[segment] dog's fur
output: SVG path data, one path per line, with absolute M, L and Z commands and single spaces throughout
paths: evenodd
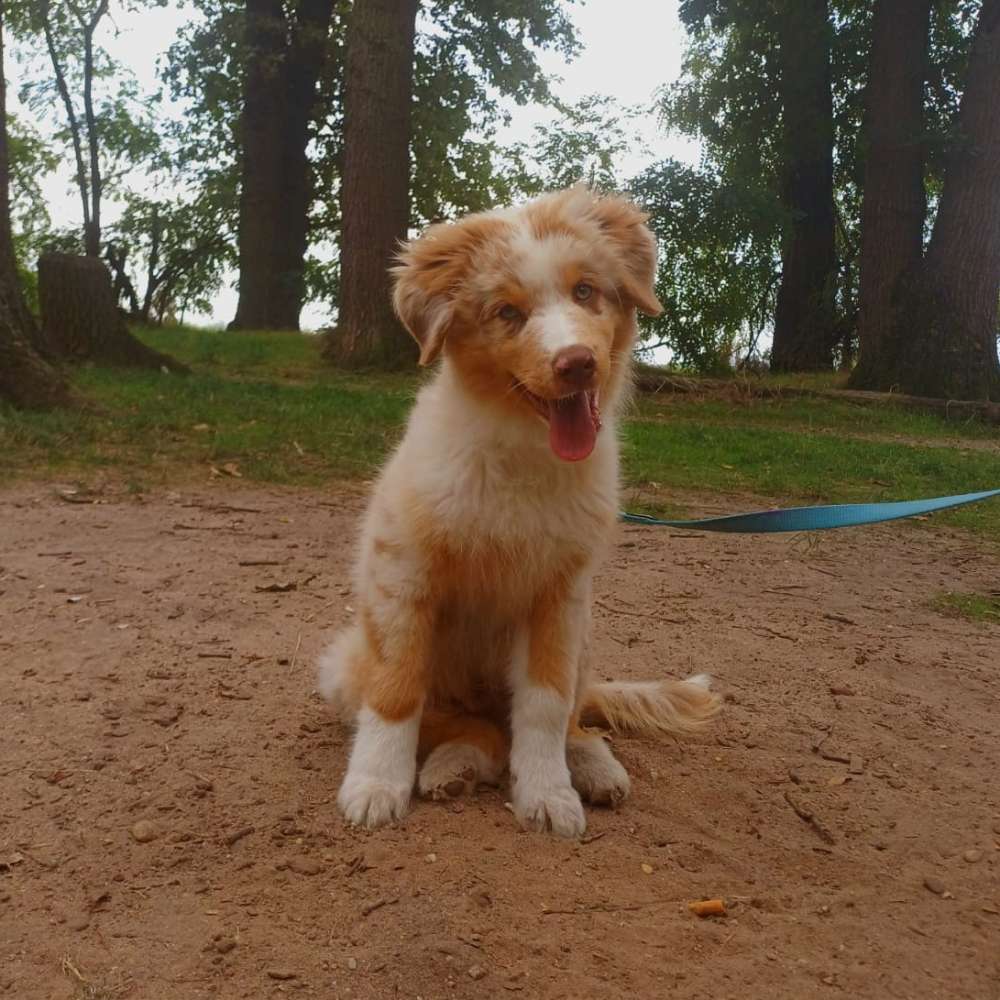
M 514 813 L 525 828 L 577 837 L 586 827 L 580 797 L 615 806 L 629 793 L 629 778 L 599 735 L 583 730 L 582 724 L 672 732 L 692 729 L 715 713 L 719 702 L 701 675 L 684 682 L 591 684 L 585 666 L 593 574 L 612 537 L 618 509 L 617 414 L 626 392 L 638 310 L 655 315 L 661 310 L 654 291 L 655 243 L 642 214 L 626 201 L 577 187 L 510 209 L 485 213 L 433 227 L 403 248 L 395 271 L 395 310 L 420 345 L 422 365 L 443 356 L 435 379 L 419 394 L 403 440 L 382 474 L 365 518 L 356 578 L 357 622 L 340 635 L 320 660 L 320 692 L 356 719 L 357 731 L 338 802 L 348 822 L 373 827 L 403 817 L 416 779 L 420 793 L 431 798 L 454 796 L 480 782 L 497 783 L 509 763 Z M 559 418 L 555 399 L 573 413 Z

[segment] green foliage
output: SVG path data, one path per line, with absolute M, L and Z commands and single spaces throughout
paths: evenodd
M 650 225 L 658 237 L 660 260 L 656 291 L 665 311 L 661 317 L 644 321 L 643 330 L 649 345 L 670 347 L 676 365 L 702 373 L 728 371 L 738 350 L 744 355 L 772 317 L 778 281 L 775 258 L 782 216 L 767 190 L 753 184 L 726 183 L 706 172 L 668 160 L 649 168 L 631 183 L 631 191 L 650 214 Z
M 689 0 L 680 4 L 680 16 L 690 35 L 679 81 L 662 93 L 660 109 L 665 126 L 702 142 L 702 162 L 696 170 L 668 161 L 650 168 L 632 184 L 633 191 L 652 213 L 652 224 L 661 239 L 662 264 L 659 289 L 666 313 L 648 327 L 655 340 L 671 348 L 679 364 L 704 372 L 728 368 L 740 346 L 746 355 L 772 317 L 779 277 L 782 228 L 786 220 L 781 201 L 781 110 L 778 95 L 774 9 L 764 0 L 738 5 L 727 0 Z
M 649 111 L 642 108 L 621 108 L 613 98 L 597 94 L 584 96 L 575 106 L 556 100 L 552 105 L 560 114 L 554 121 L 535 125 L 533 142 L 516 148 L 524 176 L 520 184 L 526 193 L 563 188 L 582 181 L 599 190 L 606 191 L 622 190 L 626 183 L 619 166 L 624 155 L 647 152 L 636 138 L 635 123 Z
M 137 301 L 131 307 L 146 323 L 155 315 L 159 320 L 168 315 L 184 314 L 189 308 L 209 312 L 213 296 L 221 285 L 224 269 L 236 264 L 231 216 L 221 210 L 210 189 L 204 187 L 194 199 L 178 196 L 151 197 L 134 193 L 126 193 L 122 215 L 108 233 L 109 258 L 129 276 L 128 284 Z
M 648 170 L 634 186 L 651 203 L 655 223 L 667 242 L 662 286 L 669 299 L 667 315 L 652 327 L 658 340 L 672 347 L 681 363 L 703 371 L 711 369 L 737 342 L 751 343 L 773 313 L 773 297 L 780 275 L 782 154 L 777 25 L 784 9 L 774 0 L 681 0 L 679 14 L 690 35 L 680 80 L 663 94 L 661 108 L 665 126 L 702 141 L 703 157 L 699 172 L 689 174 L 669 164 Z M 831 58 L 834 129 L 834 170 L 838 280 L 835 295 L 843 352 L 851 353 L 857 318 L 861 199 L 865 164 L 863 122 L 873 5 L 863 0 L 829 0 L 833 34 Z M 973 0 L 944 0 L 933 4 L 927 98 L 927 187 L 932 206 L 941 187 L 945 157 L 956 138 L 954 128 L 972 29 L 979 4 Z M 669 203 L 673 218 L 664 217 L 658 206 Z M 688 226 L 672 225 L 672 218 L 682 219 Z M 666 189 L 656 196 L 657 182 Z
M 31 312 L 38 312 L 37 281 L 34 265 L 40 250 L 51 234 L 51 220 L 41 187 L 41 181 L 57 167 L 58 157 L 50 145 L 36 130 L 8 111 L 7 121 L 8 158 L 10 173 L 11 222 L 15 259 L 27 303 Z

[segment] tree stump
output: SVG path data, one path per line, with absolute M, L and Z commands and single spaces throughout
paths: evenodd
M 39 260 L 39 301 L 42 319 L 40 339 L 42 348 L 54 357 L 77 361 L 88 360 L 110 365 L 162 369 L 177 373 L 186 373 L 190 370 L 178 361 L 147 346 L 131 334 L 116 305 L 108 269 L 99 259 L 60 253 L 45 253 Z

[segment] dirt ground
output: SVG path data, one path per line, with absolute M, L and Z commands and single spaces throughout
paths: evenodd
M 416 998 L 776 998 L 1000 998 L 1000 628 L 943 617 L 926 604 L 940 590 L 996 590 L 998 550 L 957 532 L 906 524 L 804 537 L 679 536 L 664 529 L 623 528 L 614 557 L 599 580 L 595 648 L 599 675 L 638 679 L 710 671 L 726 695 L 725 716 L 705 735 L 685 742 L 617 738 L 614 747 L 633 778 L 633 796 L 619 812 L 590 811 L 588 837 L 571 843 L 519 832 L 499 789 L 453 805 L 417 803 L 403 827 L 368 834 L 345 829 L 333 806 L 350 738 L 313 693 L 313 661 L 323 642 L 353 613 L 347 577 L 361 492 L 326 494 L 244 488 L 227 482 L 135 497 L 120 492 L 60 497 L 54 485 L 27 484 L 0 492 L 0 992 L 12 998 Z M 709 896 L 726 899 L 727 916 L 699 920 L 686 904 Z M 743 509 L 748 498 L 714 498 L 705 510 Z

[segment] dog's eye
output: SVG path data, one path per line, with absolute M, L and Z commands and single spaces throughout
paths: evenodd
M 510 304 L 506 304 L 500 308 L 497 315 L 504 321 L 515 322 L 521 319 L 521 312 L 514 306 Z
M 573 288 L 573 297 L 578 302 L 586 302 L 592 298 L 594 291 L 593 287 L 585 282 L 580 282 Z

